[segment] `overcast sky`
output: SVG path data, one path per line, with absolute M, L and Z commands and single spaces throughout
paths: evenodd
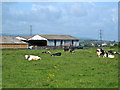
M 76 3 L 70 2 L 38 2 L 34 3 L 30 2 L 18 2 L 16 3 L 10 2 L 6 3 L 2 3 L 2 33 L 5 34 L 13 34 L 20 35 L 25 34 L 29 35 L 30 33 L 30 25 L 32 25 L 33 34 L 65 34 L 75 36 L 79 38 L 90 38 L 99 40 L 100 38 L 99 39 L 100 28 L 102 31 L 102 39 L 105 40 L 118 40 L 118 3 L 116 2 L 80 2 Z

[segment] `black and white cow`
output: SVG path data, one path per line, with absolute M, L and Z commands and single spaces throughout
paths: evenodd
M 31 55 L 25 55 L 25 59 L 28 59 L 29 61 L 34 60 L 41 60 L 41 58 L 37 56 Z
M 67 51 L 69 51 L 69 48 L 64 48 L 65 53 Z
M 97 56 L 100 57 L 100 55 L 104 55 L 105 53 L 106 52 L 102 49 L 98 49 L 96 50 L 97 52 Z
M 41 53 L 51 54 L 51 52 L 49 51 L 46 51 L 44 52 Z
M 70 53 L 74 54 L 72 53 L 75 53 L 74 49 L 72 49 L 71 48 Z
M 103 59 L 105 57 L 111 58 L 114 58 L 115 56 L 114 55 L 110 55 L 102 49 L 98 49 L 96 50 L 97 52 L 97 56 L 100 57 L 100 55 L 103 55 Z
M 103 57 L 104 58 L 105 57 L 112 58 L 116 57 L 114 55 L 110 55 L 107 53 L 105 53 Z
M 52 54 L 51 56 L 61 56 L 61 52 L 57 52 L 59 53 Z
M 111 50 L 107 51 L 112 54 L 120 54 L 120 52 L 116 52 Z

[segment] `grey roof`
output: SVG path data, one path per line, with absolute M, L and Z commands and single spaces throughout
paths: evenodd
M 79 40 L 74 37 L 69 35 L 51 35 L 43 34 L 39 34 L 40 36 L 45 38 L 49 40 Z
M 27 43 L 19 40 L 14 37 L 8 36 L 0 36 L 0 44 L 27 44 Z

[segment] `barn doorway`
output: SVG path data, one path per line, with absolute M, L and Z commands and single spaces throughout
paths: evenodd
M 47 41 L 45 40 L 31 40 L 27 43 L 29 43 L 29 45 L 38 46 L 47 46 Z

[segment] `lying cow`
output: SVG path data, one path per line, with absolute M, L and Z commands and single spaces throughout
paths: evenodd
M 98 49 L 96 50 L 97 52 L 97 56 L 100 57 L 100 55 L 104 55 L 105 53 L 106 52 L 102 49 Z
M 112 54 L 120 54 L 120 52 L 116 52 L 111 50 L 107 51 Z
M 37 56 L 31 55 L 25 55 L 25 59 L 28 59 L 29 61 L 34 60 L 41 60 L 41 58 Z
M 50 55 L 52 56 L 61 56 L 61 53 L 59 52 L 57 53 Z
M 44 53 L 51 54 L 51 52 L 49 51 L 44 51 L 46 52 L 41 52 Z
M 70 53 L 74 54 L 72 53 L 75 53 L 74 49 L 72 49 L 71 48 Z
M 105 53 L 103 57 L 114 58 L 115 56 L 114 55 L 110 55 L 107 53 Z

